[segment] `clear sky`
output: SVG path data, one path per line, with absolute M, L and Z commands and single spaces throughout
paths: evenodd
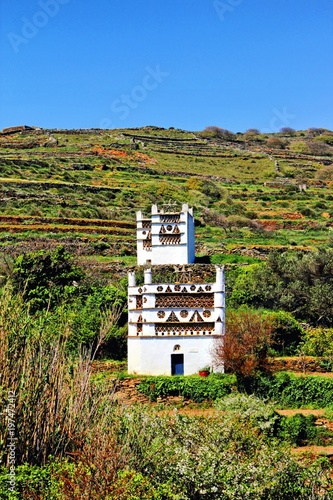
M 0 48 L 0 128 L 22 124 L 51 128 L 114 128 L 150 125 L 198 130 L 213 124 L 236 132 L 252 128 L 275 132 L 286 126 L 298 129 L 313 127 L 333 128 L 333 0 L 0 0 L 1 43 Z

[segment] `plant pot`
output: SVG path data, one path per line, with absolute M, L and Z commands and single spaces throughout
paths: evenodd
M 205 371 L 203 370 L 198 372 L 199 374 L 199 376 L 204 377 L 208 377 L 210 372 L 209 371 Z

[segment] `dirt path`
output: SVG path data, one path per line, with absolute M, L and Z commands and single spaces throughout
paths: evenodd
M 317 417 L 323 416 L 326 410 L 322 409 L 277 409 L 277 411 L 280 415 L 287 416 L 292 416 L 299 413 L 303 414 L 304 416 L 313 415 Z
M 300 447 L 292 448 L 292 453 L 299 454 L 309 455 L 314 457 L 321 456 L 326 456 L 330 458 L 332 464 L 333 458 L 333 446 L 320 446 L 310 445 L 308 446 L 304 446 Z

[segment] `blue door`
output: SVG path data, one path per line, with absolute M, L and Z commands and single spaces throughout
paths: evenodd
M 184 355 L 182 354 L 172 354 L 171 357 L 171 374 L 174 375 L 184 375 Z

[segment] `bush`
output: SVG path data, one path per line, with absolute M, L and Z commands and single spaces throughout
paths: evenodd
M 228 372 L 236 375 L 239 383 L 241 379 L 250 377 L 260 372 L 264 372 L 268 370 L 268 364 L 267 359 L 269 348 L 272 343 L 273 322 L 269 316 L 263 316 L 259 312 L 248 309 L 230 310 L 229 308 L 226 318 L 226 333 L 223 339 L 216 339 L 212 354 L 215 364 L 218 366 L 222 364 Z
M 190 399 L 195 402 L 201 402 L 205 400 L 214 400 L 222 397 L 230 393 L 233 387 L 235 387 L 236 381 L 235 377 L 228 375 L 215 375 L 211 374 L 208 378 L 201 378 L 196 376 L 188 377 L 179 376 L 175 377 L 165 377 L 161 376 L 155 377 L 149 377 L 141 381 L 138 387 L 138 391 L 148 396 L 151 401 L 156 401 L 158 397 L 177 396 L 181 396 L 186 399 Z
M 315 328 L 309 328 L 305 330 L 304 339 L 301 345 L 301 350 L 303 354 L 310 356 L 315 356 L 332 358 L 333 354 L 333 329 Z
M 252 307 L 292 312 L 296 319 L 309 322 L 310 324 L 330 327 L 333 323 L 333 276 L 331 271 L 333 263 L 333 249 L 323 247 L 315 252 L 285 252 L 281 253 L 275 252 L 270 253 L 265 263 L 252 269 L 252 272 L 239 274 L 242 286 L 250 293 L 243 293 L 236 280 L 231 296 L 232 304 L 237 305 L 245 304 Z
M 306 142 L 304 141 L 293 141 L 288 147 L 291 152 L 301 154 L 308 154 L 310 153 L 310 149 Z
M 215 253 L 211 258 L 211 263 L 215 265 L 232 264 L 253 264 L 261 262 L 261 260 L 257 258 L 253 257 L 240 255 L 236 254 L 219 254 Z
M 276 412 L 274 403 L 262 400 L 253 395 L 248 395 L 239 393 L 235 393 L 218 400 L 215 403 L 216 408 L 219 410 L 228 412 L 229 415 L 233 415 L 242 422 L 247 422 L 268 436 L 272 436 L 276 434 L 276 427 L 281 417 Z
M 283 372 L 271 377 L 263 376 L 259 376 L 251 379 L 245 389 L 247 393 L 254 394 L 260 398 L 266 398 L 276 402 L 279 406 L 289 408 L 299 408 L 309 406 L 316 408 L 322 408 L 327 406 L 333 401 L 333 380 L 328 378 L 311 376 L 301 377 L 292 376 Z
M 297 354 L 297 348 L 304 336 L 304 331 L 297 320 L 294 318 L 292 314 L 284 311 L 270 312 L 267 311 L 263 313 L 272 319 L 273 325 L 274 325 L 272 335 L 273 339 L 272 348 L 281 355 L 289 356 Z
M 190 190 L 198 191 L 208 197 L 210 201 L 215 200 L 219 200 L 224 193 L 215 183 L 206 179 L 204 180 L 194 177 L 192 177 L 187 181 L 187 185 Z
M 18 256 L 14 263 L 12 277 L 12 281 L 15 291 L 22 293 L 23 298 L 30 303 L 30 307 L 34 311 L 59 304 L 61 300 L 67 297 L 74 296 L 78 294 L 77 285 L 84 276 L 84 272 L 74 263 L 70 254 L 61 245 L 53 251 L 41 251 L 28 253 Z
M 108 311 L 101 323 L 98 342 L 93 349 L 82 350 L 78 347 L 75 354 L 68 349 L 68 341 L 71 331 L 68 315 L 47 311 L 37 316 L 30 316 L 28 306 L 17 296 L 13 295 L 11 290 L 7 285 L 0 297 L 0 371 L 1 375 L 0 396 L 0 405 L 3 409 L 8 403 L 8 390 L 15 394 L 15 433 L 19 438 L 16 444 L 16 465 L 25 462 L 38 465 L 46 463 L 50 455 L 56 454 L 60 457 L 70 450 L 97 418 L 100 422 L 100 404 L 110 396 L 108 387 L 98 388 L 91 382 L 92 362 L 100 345 L 116 320 L 112 310 Z M 0 419 L 0 462 L 5 463 L 8 456 L 7 442 L 9 429 L 4 419 Z M 105 418 L 109 417 L 106 410 Z
M 300 446 L 311 443 L 315 440 L 319 433 L 319 429 L 315 426 L 316 418 L 314 415 L 305 416 L 301 413 L 297 413 L 297 414 L 290 417 L 282 417 L 279 423 L 278 427 L 277 436 L 281 439 L 287 441 L 294 446 Z

